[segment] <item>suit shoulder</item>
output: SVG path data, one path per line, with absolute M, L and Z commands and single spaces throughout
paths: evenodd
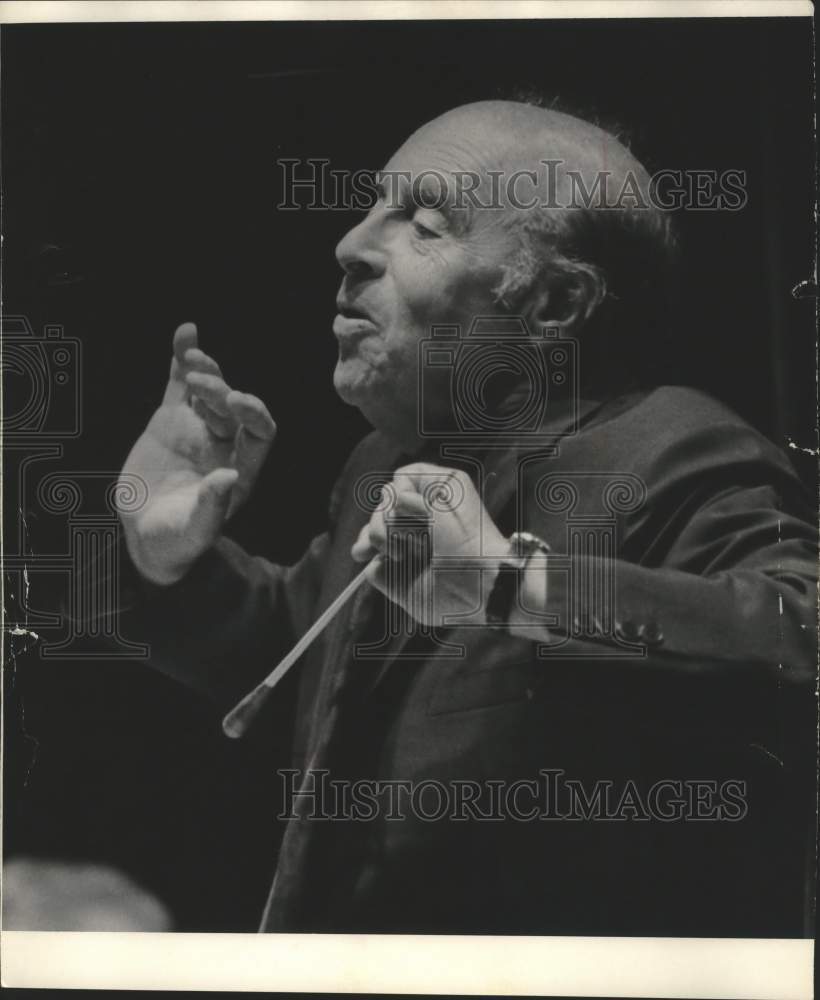
M 646 393 L 632 411 L 635 417 L 655 426 L 657 434 L 663 436 L 666 427 L 679 433 L 685 430 L 693 430 L 720 425 L 729 425 L 755 432 L 748 423 L 727 405 L 703 391 L 685 386 L 665 385 Z
M 663 386 L 647 394 L 629 413 L 628 419 L 632 424 L 632 432 L 641 443 L 642 465 L 665 459 L 676 460 L 687 459 L 697 464 L 716 465 L 743 463 L 760 463 L 787 473 L 794 473 L 791 464 L 783 451 L 728 406 L 702 391 L 682 386 Z

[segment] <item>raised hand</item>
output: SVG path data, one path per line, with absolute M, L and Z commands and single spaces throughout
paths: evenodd
M 275 435 L 276 427 L 264 403 L 256 397 L 229 388 L 217 363 L 198 348 L 196 326 L 185 322 L 175 331 L 170 375 L 163 401 L 129 454 L 122 472 L 143 482 L 147 497 L 137 511 L 119 509 L 129 553 L 142 576 L 158 584 L 170 584 L 183 577 L 195 560 L 215 542 L 225 522 L 250 493 Z

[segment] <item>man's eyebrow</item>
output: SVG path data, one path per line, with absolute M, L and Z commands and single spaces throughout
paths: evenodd
M 393 208 L 403 207 L 405 203 L 404 194 L 411 186 L 411 179 L 409 173 L 401 171 L 380 171 L 377 175 L 375 189 L 378 199 L 386 203 L 388 207 Z
M 417 207 L 439 212 L 453 229 L 463 233 L 469 228 L 473 214 L 469 203 L 459 205 L 454 197 L 456 179 L 438 174 L 442 181 L 435 181 L 428 170 L 415 176 L 405 171 L 383 171 L 378 175 L 374 189 L 379 200 L 393 208 L 405 208 L 408 204 Z
M 375 186 L 375 191 L 379 199 L 390 203 L 390 207 L 403 207 L 408 203 L 415 206 L 449 213 L 450 207 L 451 185 L 449 179 L 442 177 L 442 182 L 434 181 L 430 171 L 423 171 L 416 175 L 406 171 L 383 171 L 378 176 Z
M 435 182 L 429 172 L 424 172 L 414 179 L 411 189 L 411 198 L 414 204 L 420 207 L 441 212 L 449 217 L 452 213 L 450 183 L 448 179 L 439 174 L 434 175 L 441 179 Z

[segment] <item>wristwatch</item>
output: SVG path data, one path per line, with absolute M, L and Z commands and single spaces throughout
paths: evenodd
M 486 615 L 488 625 L 507 627 L 515 598 L 518 593 L 518 585 L 521 571 L 525 569 L 530 557 L 537 552 L 550 553 L 552 549 L 544 540 L 529 532 L 514 532 L 509 539 L 510 545 L 509 552 L 501 558 L 501 564 L 487 602 Z

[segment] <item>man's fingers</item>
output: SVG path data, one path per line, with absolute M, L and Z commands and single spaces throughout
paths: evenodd
M 372 515 L 369 522 L 363 527 L 351 551 L 351 555 L 358 561 L 366 561 L 378 553 L 385 553 L 387 545 L 387 537 L 383 513 L 379 510 L 375 510 Z
M 350 552 L 355 561 L 364 562 L 379 552 L 392 559 L 403 560 L 408 541 L 417 547 L 422 541 L 420 529 L 428 528 L 431 524 L 429 512 L 422 497 L 414 493 L 402 493 L 397 495 L 393 510 L 386 514 L 381 510 L 374 511 L 369 522 L 363 527 Z M 393 514 L 398 514 L 402 519 L 403 524 L 397 525 L 390 522 Z M 389 552 L 387 545 L 391 542 Z
M 429 513 L 454 511 L 462 505 L 466 497 L 475 492 L 469 477 L 465 472 L 425 463 L 415 463 L 398 468 L 394 473 L 393 486 L 395 490 L 401 493 L 415 494 L 422 497 Z
M 199 496 L 208 500 L 221 499 L 230 494 L 230 491 L 236 483 L 239 477 L 236 469 L 223 467 L 214 470 L 203 478 L 199 486 Z
M 444 483 L 451 477 L 459 475 L 456 471 L 441 466 L 437 466 L 429 463 L 418 462 L 399 467 L 394 474 L 394 479 L 401 482 L 401 488 L 414 490 L 421 492 L 439 477 Z
M 220 416 L 227 417 L 231 416 L 231 412 L 226 402 L 226 398 L 231 391 L 229 387 L 221 377 L 197 371 L 188 371 L 185 375 L 185 380 L 190 390 Z
M 376 558 L 372 562 L 368 569 L 366 576 L 370 583 L 378 590 L 386 596 L 390 596 L 387 591 L 388 579 L 387 567 L 383 558 Z
M 218 468 L 204 477 L 198 488 L 197 501 L 193 516 L 193 528 L 202 537 L 216 537 L 226 517 L 230 503 L 232 490 L 239 479 L 236 469 Z
M 268 443 L 272 441 L 276 433 L 276 425 L 266 406 L 258 397 L 232 389 L 225 398 L 226 406 L 238 421 L 252 436 Z
M 195 348 L 197 343 L 197 329 L 193 323 L 185 323 L 178 327 L 174 334 L 172 346 L 172 358 L 170 366 L 169 379 L 164 396 L 164 403 L 169 404 L 186 402 L 189 397 L 189 389 L 185 380 L 185 375 L 188 368 L 184 360 L 185 353 L 190 349 Z
M 366 524 L 361 530 L 351 550 L 351 555 L 355 562 L 368 562 L 377 552 L 370 539 L 370 525 Z
M 197 347 L 187 349 L 184 353 L 183 362 L 187 369 L 197 371 L 222 377 L 222 372 L 217 362 Z
M 236 425 L 233 418 L 220 416 L 198 397 L 194 397 L 191 404 L 194 411 L 205 423 L 212 434 L 218 439 L 225 441 L 232 441 L 236 435 Z
M 426 521 L 431 517 L 431 511 L 424 497 L 418 493 L 404 490 L 396 493 L 392 513 L 400 514 L 403 517 L 417 517 L 421 520 Z
M 265 405 L 257 397 L 233 390 L 227 397 L 226 402 L 234 420 L 241 425 L 237 436 L 235 461 L 238 467 L 252 478 L 257 474 L 270 448 L 276 433 L 276 426 Z
M 180 325 L 176 330 L 173 337 L 173 352 L 180 365 L 184 365 L 185 355 L 186 351 L 192 348 L 196 348 L 198 343 L 198 334 L 196 324 L 187 322 Z

